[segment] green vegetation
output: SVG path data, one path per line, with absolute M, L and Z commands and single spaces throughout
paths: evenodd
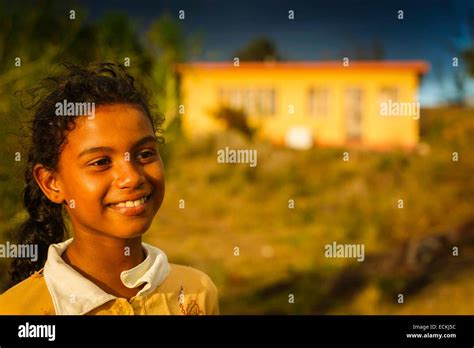
M 318 148 L 302 153 L 261 143 L 252 143 L 236 132 L 228 132 L 199 143 L 183 142 L 175 146 L 166 164 L 167 176 L 167 191 L 164 204 L 145 239 L 166 250 L 173 262 L 191 265 L 207 271 L 219 286 L 223 313 L 397 313 L 473 313 L 471 275 L 474 263 L 473 209 L 474 185 L 473 179 L 474 159 L 470 155 L 474 137 L 472 110 L 446 108 L 422 111 L 422 142 L 416 151 L 377 152 L 342 148 Z M 259 165 L 254 169 L 245 164 L 225 165 L 216 162 L 216 151 L 226 146 L 233 148 L 257 148 Z M 360 264 L 353 259 L 324 259 L 324 244 L 333 243 L 365 243 L 366 260 Z M 435 293 L 442 288 L 444 299 L 427 299 L 428 293 Z M 405 305 L 396 303 L 398 293 L 404 293 Z M 459 246 L 459 257 L 452 256 L 452 246 Z M 344 151 L 350 151 L 350 161 L 342 161 Z M 295 294 L 295 304 L 288 304 L 288 294 Z M 452 162 L 453 152 L 459 152 L 459 162 Z M 294 210 L 288 208 L 288 199 L 295 200 Z M 398 199 L 404 199 L 404 209 L 398 209 Z M 186 208 L 180 209 L 179 202 L 183 198 Z M 240 255 L 234 256 L 234 247 L 239 247 Z
M 175 20 L 165 14 L 155 20 L 145 31 L 145 35 L 139 32 L 137 23 L 133 22 L 126 14 L 112 12 L 96 21 L 86 21 L 87 12 L 79 6 L 74 6 L 74 13 L 69 12 L 71 7 L 67 2 L 47 1 L 42 3 L 40 8 L 33 2 L 19 4 L 0 0 L 0 74 L 0 145 L 2 152 L 0 159 L 0 242 L 12 239 L 14 233 L 25 216 L 21 204 L 21 192 L 23 188 L 23 174 L 26 161 L 29 138 L 29 130 L 32 114 L 25 108 L 34 104 L 39 100 L 29 93 L 42 79 L 60 72 L 63 62 L 84 65 L 91 63 L 111 61 L 122 64 L 148 89 L 153 91 L 154 111 L 164 115 L 166 119 L 164 127 L 167 131 L 167 140 L 171 145 L 180 135 L 180 123 L 177 114 L 179 87 L 176 73 L 173 64 L 184 60 L 199 49 L 199 41 L 193 40 L 184 36 Z M 0 286 L 2 290 L 9 286 L 7 273 L 8 261 L 0 260 Z
M 20 105 L 30 100 L 13 96 L 15 91 L 22 90 L 57 70 L 60 62 L 84 63 L 107 60 L 125 63 L 125 58 L 130 58 L 130 71 L 156 94 L 154 101 L 166 118 L 166 144 L 162 150 L 167 176 L 165 201 L 145 239 L 166 251 L 172 262 L 191 265 L 208 273 L 220 289 L 222 313 L 474 313 L 474 289 L 472 281 L 474 260 L 474 159 L 472 155 L 474 133 L 473 110 L 464 108 L 445 108 L 421 111 L 421 145 L 412 153 L 396 149 L 389 152 L 344 148 L 321 148 L 300 152 L 253 141 L 244 119 L 228 112 L 220 117 L 234 123 L 235 129 L 198 142 L 189 142 L 181 136 L 179 117 L 175 117 L 179 101 L 179 81 L 172 67 L 174 63 L 186 60 L 198 47 L 192 46 L 172 19 L 166 16 L 158 18 L 142 36 L 137 35 L 137 25 L 123 14 L 111 14 L 95 22 L 85 22 L 85 12 L 78 9 L 75 20 L 69 20 L 67 8 L 46 0 L 40 12 L 33 5 L 11 6 L 0 0 L 0 96 L 0 242 L 11 240 L 24 216 L 20 200 L 30 115 Z M 365 243 L 365 262 L 359 263 L 352 259 L 324 259 L 324 246 L 334 241 L 341 243 Z M 258 165 L 254 169 L 245 164 L 219 164 L 216 160 L 217 150 L 227 147 L 258 149 Z M 268 42 L 258 41 L 247 49 L 250 57 L 278 59 L 275 48 Z M 0 291 L 8 287 L 8 260 L 0 259 Z M 398 304 L 396 300 L 399 293 L 404 293 L 405 304 Z M 350 161 L 343 161 L 344 151 L 350 152 Z M 459 256 L 452 256 L 454 246 L 459 247 Z M 397 208 L 399 199 L 403 199 L 404 209 Z M 294 295 L 294 303 L 288 303 L 289 293 Z M 17 56 L 21 59 L 21 66 L 15 66 Z M 458 154 L 459 161 L 453 161 L 453 152 Z M 289 208 L 289 200 L 294 200 L 294 208 Z M 180 209 L 180 200 L 184 200 L 185 208 Z
M 255 131 L 256 130 L 249 126 L 247 116 L 243 110 L 239 109 L 232 108 L 227 106 L 220 106 L 213 112 L 213 116 L 218 120 L 223 121 L 227 128 L 234 130 L 240 133 L 251 139 Z

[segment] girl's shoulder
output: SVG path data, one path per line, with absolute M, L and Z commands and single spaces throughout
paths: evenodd
M 0 315 L 54 315 L 55 313 L 53 304 L 41 270 L 32 275 L 9 289 L 0 295 Z
M 176 280 L 181 280 L 203 287 L 213 287 L 214 284 L 208 275 L 204 272 L 190 266 L 181 265 L 177 264 L 170 263 L 170 273 L 167 279 Z
M 205 273 L 192 267 L 170 263 L 170 272 L 167 278 L 158 288 L 158 292 L 167 294 L 167 296 L 178 300 L 180 304 L 199 304 L 204 314 L 219 314 L 218 301 L 218 291 L 215 285 L 209 276 Z
M 201 292 L 215 293 L 217 296 L 217 289 L 210 277 L 205 273 L 189 266 L 174 264 L 170 263 L 170 272 L 168 276 L 161 286 L 162 289 L 171 287 L 171 288 L 175 289 L 177 285 L 181 285 L 191 291 L 196 293 Z

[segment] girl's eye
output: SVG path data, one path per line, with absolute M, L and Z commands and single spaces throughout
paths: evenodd
M 141 152 L 136 156 L 139 158 L 143 159 L 147 159 L 155 156 L 155 152 L 151 150 L 146 150 Z
M 98 160 L 90 164 L 90 166 L 96 167 L 100 167 L 108 165 L 110 162 L 110 160 L 106 158 L 105 158 Z

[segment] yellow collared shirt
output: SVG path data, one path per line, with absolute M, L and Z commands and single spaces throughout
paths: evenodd
M 165 254 L 159 249 L 143 242 L 146 257 L 144 261 L 132 269 L 122 272 L 121 279 L 125 286 L 132 288 L 144 285 L 137 295 L 128 300 L 124 298 L 118 298 L 105 292 L 65 263 L 61 256 L 73 239 L 71 239 L 62 243 L 51 245 L 48 251 L 48 258 L 44 268 L 0 295 L 0 315 L 165 315 L 180 315 L 219 314 L 217 289 L 209 277 L 204 273 L 190 267 L 173 264 L 169 264 Z

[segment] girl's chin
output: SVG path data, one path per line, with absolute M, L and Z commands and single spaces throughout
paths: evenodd
M 139 237 L 146 233 L 148 229 L 148 227 L 144 228 L 143 228 L 131 230 L 127 230 L 121 231 L 117 229 L 113 231 L 113 232 L 109 234 L 115 237 L 123 239 L 130 239 Z
M 133 238 L 138 237 L 142 235 L 147 232 L 153 220 L 154 219 L 139 219 L 131 220 L 127 222 L 114 220 L 107 224 L 107 229 L 109 234 L 121 238 Z

